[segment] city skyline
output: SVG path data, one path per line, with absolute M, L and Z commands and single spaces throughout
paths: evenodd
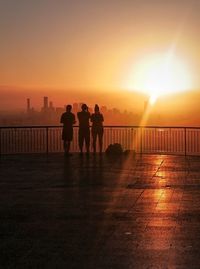
M 155 100 L 167 92 L 171 92 L 171 99 L 175 98 L 173 93 L 184 91 L 187 96 L 189 90 L 200 88 L 199 69 L 200 71 L 199 47 L 200 41 L 199 37 L 200 21 L 198 14 L 200 6 L 199 1 L 176 0 L 172 1 L 144 0 L 123 1 L 119 0 L 101 1 L 65 1 L 39 0 L 28 2 L 23 0 L 17 1 L 9 0 L 0 2 L 0 31 L 2 38 L 0 46 L 1 55 L 0 70 L 0 76 L 1 94 L 0 107 L 8 106 L 8 96 L 20 94 L 23 90 L 26 97 L 42 89 L 49 89 L 49 93 L 42 93 L 42 95 L 50 95 L 54 98 L 59 88 L 61 102 L 64 93 L 71 94 L 74 100 L 77 94 L 89 96 L 95 93 L 100 98 L 107 93 L 104 103 L 108 100 L 112 103 L 115 97 L 115 103 L 122 100 L 122 95 L 129 95 L 129 91 L 137 92 Z M 130 107 L 130 98 L 127 98 L 123 105 L 125 107 Z M 16 106 L 20 107 L 20 101 L 14 98 Z M 74 95 L 70 89 L 75 89 Z M 3 91 L 4 86 L 8 91 Z
M 67 104 L 83 102 L 92 107 L 96 104 L 118 109 L 123 113 L 124 109 L 134 114 L 142 115 L 144 104 L 147 100 L 151 103 L 149 118 L 160 115 L 168 120 L 149 120 L 152 124 L 176 121 L 178 125 L 184 123 L 188 125 L 197 124 L 200 120 L 199 116 L 200 81 L 199 77 L 200 65 L 199 51 L 200 37 L 200 20 L 198 14 L 200 3 L 195 0 L 189 2 L 185 0 L 164 1 L 154 0 L 143 0 L 123 1 L 119 0 L 101 1 L 70 1 L 35 0 L 28 3 L 23 0 L 16 0 L 0 1 L 0 31 L 2 38 L 0 46 L 1 55 L 0 68 L 0 110 L 2 114 L 23 111 L 26 99 L 30 98 L 35 110 L 39 110 L 42 105 L 41 96 L 48 96 L 53 102 L 55 107 L 62 107 Z M 133 117 L 132 122 L 136 122 Z
M 104 104 L 100 104 L 100 110 L 104 116 L 104 125 L 125 125 L 123 126 L 131 125 L 149 125 L 153 126 L 157 125 L 164 126 L 199 126 L 199 114 L 194 106 L 190 111 L 185 111 L 184 103 L 180 103 L 181 110 L 174 115 L 173 110 L 169 113 L 162 109 L 162 102 L 160 105 L 160 109 L 156 109 L 155 105 L 151 105 L 151 99 L 145 99 L 141 105 L 139 110 L 135 110 L 131 111 L 126 108 L 122 108 L 120 109 L 116 107 L 108 106 Z M 0 112 L 0 126 L 20 126 L 43 125 L 60 125 L 60 117 L 62 113 L 66 111 L 66 106 L 69 102 L 59 106 L 53 101 L 55 100 L 46 96 L 40 97 L 41 101 L 41 107 L 35 107 L 30 97 L 22 101 L 24 106 L 22 110 L 5 112 Z M 77 118 L 77 112 L 81 111 L 81 105 L 85 102 L 72 102 L 72 111 Z M 95 104 L 91 104 L 93 105 L 89 105 L 89 109 L 90 113 L 93 113 Z M 148 110 L 148 117 L 143 124 L 143 121 Z M 176 103 L 172 104 L 171 102 L 171 109 L 177 105 Z M 185 104 L 188 100 L 184 99 Z M 199 99 L 195 98 L 198 103 Z M 162 100 L 165 102 L 167 100 Z

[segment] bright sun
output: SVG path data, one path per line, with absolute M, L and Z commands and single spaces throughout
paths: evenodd
M 176 58 L 172 54 L 160 55 L 156 54 L 142 59 L 133 66 L 126 84 L 126 87 L 130 90 L 134 90 L 141 91 L 149 95 L 151 104 L 155 103 L 155 102 L 159 96 L 176 92 L 188 90 L 191 86 L 191 80 L 189 71 L 186 66 L 183 62 Z

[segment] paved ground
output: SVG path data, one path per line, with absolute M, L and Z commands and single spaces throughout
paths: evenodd
M 0 163 L 0 268 L 44 268 L 63 268 L 67 269 L 76 268 L 117 268 L 121 269 L 138 268 L 200 268 L 200 157 L 189 158 L 170 156 L 135 156 L 110 159 L 105 156 L 100 156 L 86 158 L 75 155 L 68 159 L 59 154 L 47 156 L 43 155 L 11 156 L 2 157 Z

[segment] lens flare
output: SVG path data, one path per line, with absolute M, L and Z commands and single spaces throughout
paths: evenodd
M 135 91 L 140 91 L 146 93 L 150 98 L 149 100 L 151 104 L 154 104 L 157 99 L 161 96 L 187 90 L 191 88 L 191 79 L 189 70 L 187 67 L 187 65 L 173 55 L 169 53 L 164 55 L 160 55 L 156 54 L 142 59 L 136 63 L 134 65 L 130 70 L 126 83 L 125 87 L 130 90 Z
M 158 96 L 154 94 L 150 96 L 149 101 L 150 105 L 154 105 L 157 100 Z

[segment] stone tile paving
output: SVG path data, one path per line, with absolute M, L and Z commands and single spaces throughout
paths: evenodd
M 0 268 L 70 268 L 127 268 L 200 268 L 200 158 L 196 157 L 166 156 L 160 155 L 127 156 L 111 159 L 105 156 L 98 156 L 82 157 L 76 154 L 69 158 L 65 158 L 60 154 L 47 155 L 24 155 L 2 156 L 0 162 Z

